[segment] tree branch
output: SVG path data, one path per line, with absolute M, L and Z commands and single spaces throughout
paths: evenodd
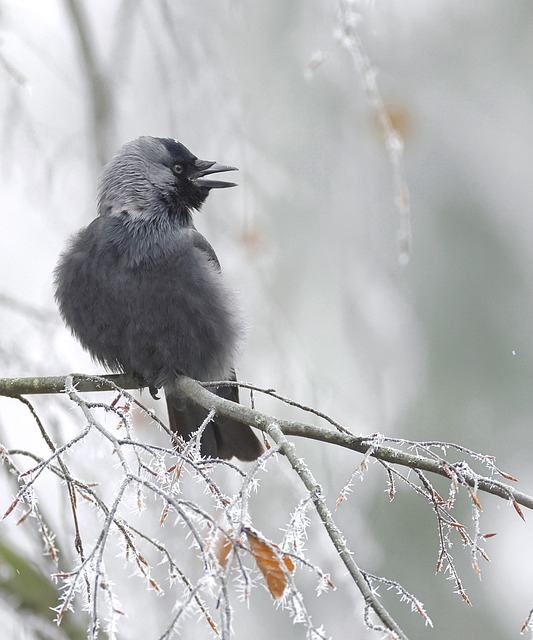
M 450 471 L 454 472 L 454 465 L 440 458 L 412 454 L 397 448 L 377 444 L 371 436 L 357 436 L 347 433 L 295 421 L 279 419 L 242 405 L 234 403 L 210 392 L 205 386 L 211 386 L 211 383 L 204 385 L 199 382 L 186 377 L 177 378 L 176 386 L 179 391 L 207 410 L 215 409 L 216 413 L 266 432 L 271 424 L 276 424 L 285 436 L 297 436 L 333 444 L 365 454 L 371 449 L 370 456 L 382 461 L 428 472 L 450 479 Z M 0 378 L 0 395 L 11 397 L 34 394 L 52 394 L 64 392 L 66 376 L 38 378 Z M 510 485 L 486 476 L 471 473 L 459 473 L 462 481 L 469 486 L 512 502 L 533 510 L 533 497 L 516 490 Z M 138 388 L 138 381 L 128 375 L 120 374 L 101 376 L 89 376 L 81 374 L 73 374 L 73 380 L 76 387 L 80 392 L 92 392 Z M 418 443 L 408 443 L 414 447 Z M 423 442 L 419 447 L 424 448 Z
M 78 38 L 80 58 L 85 72 L 85 79 L 91 106 L 90 116 L 92 123 L 91 133 L 95 147 L 96 164 L 101 168 L 109 159 L 109 151 L 112 131 L 114 107 L 113 96 L 103 70 L 103 66 L 99 63 L 93 37 L 89 29 L 89 20 L 85 14 L 83 4 L 77 0 L 64 0 L 64 4 Z

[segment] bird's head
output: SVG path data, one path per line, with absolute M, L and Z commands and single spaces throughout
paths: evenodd
M 233 183 L 205 178 L 211 174 L 235 170 L 237 168 L 210 161 L 200 160 L 182 144 L 174 139 L 144 136 L 124 145 L 117 154 L 105 167 L 100 180 L 98 205 L 99 215 L 127 216 L 146 219 L 156 216 L 172 216 L 186 225 L 190 222 L 192 210 L 199 209 L 207 197 L 211 189 L 237 186 Z

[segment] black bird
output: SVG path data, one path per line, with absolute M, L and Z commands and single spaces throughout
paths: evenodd
M 163 386 L 166 395 L 170 427 L 186 440 L 206 418 L 207 412 L 179 393 L 174 386 L 177 375 L 186 375 L 199 380 L 235 380 L 233 361 L 242 330 L 235 302 L 221 274 L 219 261 L 211 245 L 193 226 L 192 211 L 200 209 L 211 189 L 235 186 L 234 184 L 204 177 L 236 168 L 198 159 L 177 140 L 144 136 L 125 144 L 104 169 L 99 185 L 98 216 L 71 239 L 55 270 L 56 299 L 64 321 L 94 359 L 111 370 L 134 375 L 141 386 L 148 386 L 152 393 Z M 218 415 L 204 430 L 201 445 L 202 455 L 227 459 L 235 456 L 242 460 L 253 460 L 262 453 L 262 446 L 250 428 Z M 238 402 L 238 387 L 220 387 L 215 391 L 219 396 Z

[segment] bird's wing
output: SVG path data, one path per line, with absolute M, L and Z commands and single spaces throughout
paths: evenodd
M 201 234 L 195 229 L 191 229 L 189 232 L 191 236 L 194 248 L 202 251 L 216 266 L 218 271 L 221 272 L 221 267 L 217 256 L 213 248 L 202 234 Z

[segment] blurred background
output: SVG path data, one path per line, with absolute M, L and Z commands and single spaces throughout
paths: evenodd
M 496 457 L 500 466 L 520 479 L 519 489 L 532 493 L 533 343 L 530 336 L 533 307 L 533 73 L 533 5 L 527 0 L 505 3 L 494 0 L 374 1 L 307 0 L 159 2 L 55 0 L 32 2 L 0 0 L 1 221 L 0 246 L 0 376 L 10 377 L 100 372 L 63 327 L 53 301 L 52 270 L 68 236 L 94 218 L 97 179 L 102 166 L 121 144 L 142 134 L 178 138 L 199 157 L 239 166 L 238 188 L 212 194 L 195 221 L 217 251 L 226 274 L 240 294 L 249 332 L 239 363 L 239 378 L 276 390 L 327 413 L 359 435 L 378 432 L 398 437 L 452 441 Z M 400 582 L 423 601 L 436 627 L 432 630 L 382 588 L 382 598 L 410 637 L 504 639 L 517 636 L 533 601 L 532 529 L 503 501 L 483 496 L 482 532 L 498 532 L 484 547 L 493 561 L 482 566 L 483 582 L 478 580 L 458 537 L 453 551 L 473 607 L 466 606 L 443 574 L 434 575 L 439 541 L 430 506 L 403 487 L 390 504 L 383 469 L 374 464 L 335 515 L 360 566 Z M 35 533 L 8 520 L 0 527 L 0 609 L 6 638 L 83 638 L 83 625 L 56 629 L 41 623 L 56 597 L 46 579 L 50 571 Z M 313 580 L 301 584 L 314 623 L 334 638 L 380 636 L 363 630 L 361 600 L 314 518 L 308 541 L 309 557 L 330 574 L 338 589 L 315 599 Z M 363 51 L 372 65 L 385 111 L 405 144 L 403 160 L 412 213 L 412 248 L 408 265 L 400 264 L 397 237 L 400 226 L 392 167 L 379 117 L 367 87 L 342 39 L 347 7 Z M 254 506 L 258 527 L 275 541 L 303 491 L 284 462 L 270 464 Z M 145 592 L 138 578 L 124 583 L 120 638 L 157 638 L 172 604 Z M 268 595 L 256 590 L 249 608 L 236 602 L 235 636 L 305 638 L 305 631 L 272 605 Z M 361 458 L 313 442 L 297 442 L 299 450 L 324 485 L 331 506 Z M 45 451 L 28 410 L 12 400 L 0 401 L 0 437 L 5 447 Z M 64 400 L 49 395 L 34 400 L 41 416 L 58 440 L 80 428 L 80 417 Z M 73 556 L 71 532 L 58 484 L 41 500 L 68 555 Z M 87 451 L 76 472 L 89 481 L 97 463 L 104 469 L 109 450 Z M 210 638 L 208 625 L 188 618 L 182 637 Z M 0 513 L 8 507 L 16 488 L 7 472 L 2 479 Z M 280 416 L 299 416 L 264 398 L 257 407 Z M 456 517 L 470 521 L 468 500 L 463 498 Z M 30 586 L 17 582 L 19 567 L 26 574 L 35 570 Z

